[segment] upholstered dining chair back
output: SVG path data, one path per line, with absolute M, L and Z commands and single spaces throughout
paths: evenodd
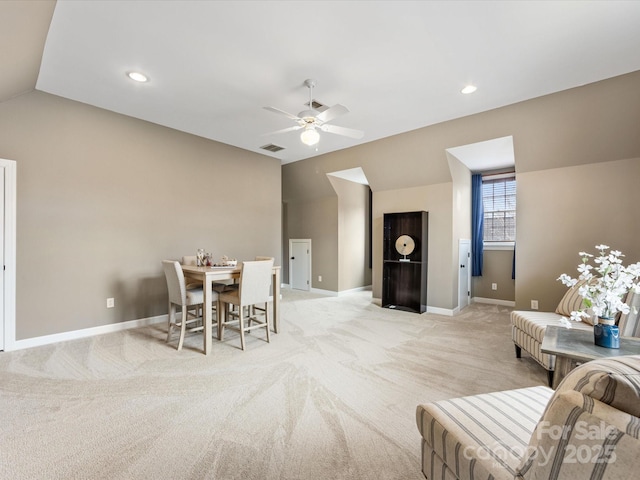
M 191 256 L 183 256 L 182 259 L 182 263 L 183 265 L 196 266 L 197 264 L 197 256 L 193 255 Z
M 246 306 L 269 302 L 273 265 L 274 261 L 270 258 L 269 260 L 249 261 L 242 262 L 239 291 L 239 297 L 241 305 Z
M 167 282 L 169 297 L 170 302 L 177 305 L 187 305 L 186 290 L 184 274 L 180 266 L 179 262 L 170 260 L 164 260 L 162 263 Z
M 272 265 L 273 265 L 275 261 L 274 257 L 266 256 L 256 256 L 255 259 L 255 261 L 269 261 L 269 260 L 273 262 Z M 270 301 L 272 301 L 272 297 L 270 295 L 269 300 Z
M 187 329 L 187 325 L 192 325 L 187 331 L 203 331 L 202 318 L 203 291 L 201 286 L 197 287 L 187 287 L 183 271 L 179 262 L 171 260 L 163 260 L 162 263 L 167 283 L 169 302 L 167 341 L 168 343 L 171 338 L 173 327 L 180 327 L 180 334 L 177 349 L 181 350 Z M 178 319 L 177 311 L 179 306 L 181 314 Z

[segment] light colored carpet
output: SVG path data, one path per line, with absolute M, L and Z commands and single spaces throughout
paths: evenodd
M 245 353 L 239 349 L 239 337 L 230 331 L 223 343 L 215 341 L 209 358 L 201 354 L 202 334 L 191 334 L 180 353 L 165 343 L 165 324 L 14 352 L 0 353 L 0 479 L 424 479 L 420 471 L 420 439 L 414 418 L 417 404 L 450 397 L 545 384 L 545 371 L 529 358 L 516 359 L 510 335 L 509 308 L 476 303 L 454 317 L 386 310 L 372 303 L 370 291 L 332 298 L 283 289 L 282 331 L 266 344 L 263 331 L 249 334 Z

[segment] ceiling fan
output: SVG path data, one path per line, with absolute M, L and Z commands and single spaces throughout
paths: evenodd
M 278 134 L 303 129 L 300 137 L 302 142 L 307 145 L 312 146 L 318 143 L 320 136 L 317 129 L 326 132 L 358 139 L 363 137 L 364 132 L 358 130 L 327 124 L 332 120 L 349 112 L 347 108 L 342 105 L 337 104 L 322 111 L 315 110 L 313 107 L 313 89 L 316 85 L 316 81 L 312 79 L 307 79 L 303 84 L 309 88 L 309 110 L 302 111 L 298 115 L 294 115 L 274 107 L 264 107 L 265 109 L 287 117 L 297 122 L 297 125 L 273 132 L 269 134 Z

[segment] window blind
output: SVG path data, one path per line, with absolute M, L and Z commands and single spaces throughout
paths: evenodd
M 482 188 L 483 194 L 484 218 L 484 242 L 513 242 L 516 238 L 515 234 L 516 230 L 516 183 L 515 176 L 510 176 L 495 179 L 483 178 L 483 184 Z

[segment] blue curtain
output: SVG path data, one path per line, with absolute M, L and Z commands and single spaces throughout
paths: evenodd
M 484 213 L 482 197 L 482 174 L 473 174 L 472 177 L 472 262 L 472 276 L 482 276 L 483 258 L 483 223 Z

